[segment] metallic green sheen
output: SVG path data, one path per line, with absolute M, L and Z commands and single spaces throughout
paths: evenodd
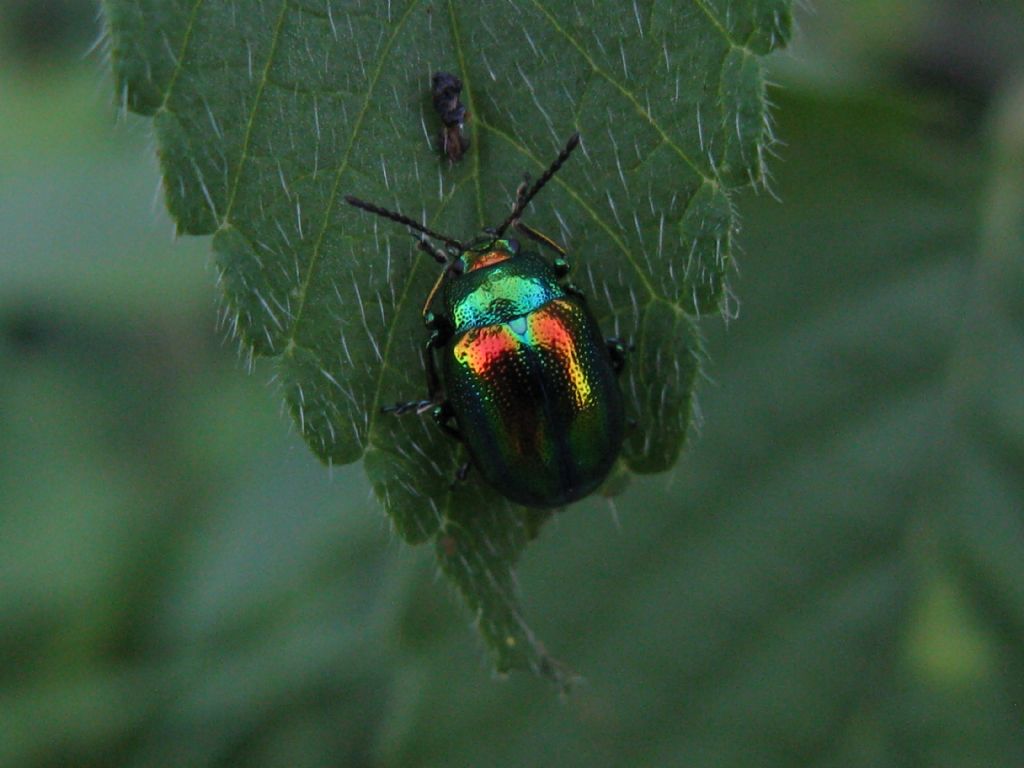
M 515 253 L 515 247 L 504 240 L 498 240 L 488 251 L 502 251 L 508 254 L 508 259 L 491 266 L 464 272 L 458 278 L 447 281 L 445 288 L 445 303 L 457 332 L 505 321 L 522 316 L 554 299 L 565 295 L 564 289 L 558 284 L 554 268 L 537 253 Z M 472 266 L 473 250 L 462 256 L 463 263 L 469 262 L 467 269 Z
M 589 494 L 601 484 L 619 455 L 625 430 L 624 405 L 618 379 L 601 332 L 582 298 L 559 286 L 553 267 L 538 254 L 518 253 L 507 260 L 468 271 L 447 281 L 444 301 L 457 329 L 443 350 L 442 369 L 447 397 L 474 465 L 489 484 L 514 502 L 533 507 L 561 506 Z

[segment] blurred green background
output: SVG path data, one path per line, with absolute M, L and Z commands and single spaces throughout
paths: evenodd
M 582 673 L 584 683 L 567 699 L 525 673 L 495 681 L 463 608 L 435 574 L 430 551 L 400 545 L 373 500 L 359 466 L 323 469 L 292 432 L 267 367 L 248 365 L 221 328 L 208 241 L 175 240 L 161 200 L 147 121 L 118 113 L 101 44 L 95 4 L 87 0 L 0 0 L 0 766 L 526 766 L 1022 766 L 1024 758 L 1024 11 L 1019 1 L 822 0 L 800 10 L 793 49 L 770 60 L 778 133 L 771 194 L 745 194 L 732 321 L 706 320 L 708 380 L 700 386 L 701 425 L 673 474 L 637 480 L 615 506 L 591 498 L 553 521 L 528 551 L 519 572 L 527 615 L 552 652 Z

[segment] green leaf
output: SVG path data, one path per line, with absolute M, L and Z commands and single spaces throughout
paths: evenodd
M 440 564 L 475 614 L 500 670 L 528 666 L 559 676 L 520 614 L 512 567 L 541 521 L 474 481 L 450 491 L 461 452 L 429 423 L 379 414 L 383 404 L 417 398 L 425 390 L 420 352 L 426 338 L 419 312 L 437 271 L 400 228 L 343 205 L 342 195 L 353 194 L 423 219 L 432 228 L 464 238 L 504 218 L 522 172 L 541 173 L 573 130 L 581 131 L 584 146 L 530 208 L 530 223 L 568 243 L 576 274 L 606 332 L 627 338 L 636 348 L 623 383 L 630 418 L 637 422 L 621 457 L 625 471 L 648 473 L 671 468 L 685 440 L 700 352 L 695 318 L 719 311 L 737 223 L 728 191 L 764 179 L 763 151 L 771 139 L 759 56 L 786 42 L 790 23 L 789 0 L 695 0 L 683 3 L 448 2 L 366 3 L 354 8 L 313 0 L 244 3 L 223 0 L 105 0 L 118 87 L 129 109 L 153 116 L 167 202 L 180 233 L 212 234 L 230 326 L 251 353 L 274 358 L 290 411 L 307 443 L 327 463 L 347 463 L 362 458 L 373 486 L 400 535 L 409 542 L 435 540 Z M 430 74 L 438 69 L 456 71 L 463 80 L 471 147 L 455 166 L 440 157 L 429 91 Z
M 871 93 L 856 95 L 788 90 L 780 93 L 779 135 L 784 147 L 773 186 L 782 203 L 763 195 L 741 199 L 743 314 L 725 330 L 710 328 L 706 344 L 716 385 L 701 391 L 705 428 L 667 486 L 633 488 L 618 531 L 606 519 L 565 516 L 557 540 L 535 544 L 520 577 L 546 638 L 580 664 L 589 681 L 568 702 L 542 703 L 525 681 L 490 695 L 463 667 L 454 670 L 443 646 L 416 667 L 414 704 L 395 708 L 401 735 L 391 745 L 395 765 L 436 765 L 455 753 L 467 765 L 528 764 L 540 738 L 560 766 L 662 765 L 857 768 L 917 765 L 1015 766 L 1024 764 L 1022 631 L 1024 612 L 1024 391 L 1020 368 L 1024 355 L 1024 188 L 1022 86 L 995 94 L 1002 129 L 950 130 L 961 125 L 948 109 L 912 110 Z M 570 595 L 544 587 L 572 581 Z

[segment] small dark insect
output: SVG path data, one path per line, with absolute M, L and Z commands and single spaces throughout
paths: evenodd
M 603 482 L 620 453 L 626 424 L 623 398 L 618 379 L 625 361 L 625 346 L 616 339 L 604 339 L 580 289 L 565 281 L 569 271 L 565 248 L 520 220 L 531 198 L 548 183 L 580 141 L 576 133 L 538 181 L 520 184 L 512 211 L 497 227 L 485 229 L 482 236 L 467 243 L 434 231 L 405 215 L 347 195 L 348 204 L 406 226 L 420 235 L 419 248 L 444 267 L 424 303 L 422 313 L 430 334 L 423 351 L 427 385 L 427 399 L 396 403 L 381 410 L 396 414 L 431 412 L 441 429 L 464 444 L 471 460 L 456 475 L 460 481 L 472 465 L 493 488 L 514 502 L 537 508 L 559 507 L 586 496 Z M 552 261 L 505 234 L 511 228 L 557 255 Z M 439 293 L 443 310 L 430 311 Z
M 442 128 L 440 136 L 440 150 L 452 162 L 460 161 L 469 146 L 469 140 L 463 130 L 469 114 L 459 98 L 462 90 L 462 81 L 456 76 L 447 72 L 436 72 L 432 77 L 432 92 L 434 108 L 442 122 Z

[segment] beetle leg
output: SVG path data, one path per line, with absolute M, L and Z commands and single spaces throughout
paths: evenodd
M 568 294 L 584 301 L 586 301 L 586 296 L 584 292 L 575 285 L 571 283 L 568 283 L 563 286 L 564 291 Z
M 451 321 L 443 315 L 439 315 L 432 312 L 428 312 L 423 315 L 425 325 L 432 333 L 427 345 L 428 349 L 434 347 L 439 348 L 449 341 L 454 331 Z
M 515 216 L 509 223 L 529 238 L 553 250 L 561 257 L 566 256 L 566 250 L 552 238 L 522 222 L 519 216 Z M 524 179 L 517 189 L 513 212 L 519 211 L 523 201 L 529 190 L 531 179 L 529 174 L 524 174 Z M 569 271 L 566 263 L 564 271 L 557 276 L 561 277 Z M 496 229 L 492 228 L 488 231 L 497 233 Z
M 448 435 L 457 440 L 462 441 L 463 437 L 457 426 L 452 423 L 454 419 L 454 413 L 449 403 L 445 401 L 438 403 L 434 397 L 423 400 L 396 403 L 392 406 L 385 406 L 381 408 L 381 413 L 392 413 L 396 415 L 401 415 L 412 412 L 420 414 L 430 411 L 439 428 Z
M 570 266 L 567 260 L 561 257 L 554 260 L 553 265 L 557 278 L 560 279 L 566 277 L 570 271 Z
M 462 441 L 462 436 L 457 427 L 452 424 L 455 415 L 450 403 L 442 398 L 442 390 L 435 359 L 434 350 L 446 345 L 451 335 L 450 323 L 444 317 L 432 315 L 428 320 L 428 325 L 434 329 L 424 351 L 425 370 L 427 375 L 428 393 L 431 402 L 435 404 L 433 411 L 433 416 L 439 427 L 447 434 L 455 439 Z
M 472 467 L 471 462 L 467 461 L 461 465 L 456 471 L 454 480 L 449 487 L 451 491 L 460 483 L 465 482 Z
M 523 180 L 517 188 L 516 193 L 516 198 L 513 207 L 513 211 L 516 211 L 520 206 L 530 186 L 531 178 L 529 173 L 524 173 Z
M 434 360 L 433 349 L 443 344 L 444 331 L 438 328 L 434 316 L 430 315 L 427 319 L 427 323 L 433 330 L 423 351 L 422 356 L 427 379 L 427 399 L 405 402 L 382 408 L 382 412 L 402 415 L 411 412 L 419 414 L 425 413 L 437 404 L 440 393 L 440 385 Z
M 438 264 L 446 265 L 449 260 L 446 253 L 432 244 L 425 236 L 415 236 L 418 243 L 417 248 L 430 255 Z
M 559 254 L 560 257 L 564 257 L 566 253 L 565 249 L 550 237 L 527 225 L 520 220 L 516 220 L 514 223 L 515 228 L 534 241 L 546 246 Z M 568 271 L 566 264 L 566 272 Z
M 433 400 L 421 400 L 404 402 L 397 402 L 391 406 L 381 406 L 381 413 L 391 413 L 397 415 L 403 415 L 407 413 L 413 412 L 421 414 L 431 409 L 435 404 Z
M 452 423 L 455 417 L 454 413 L 449 402 L 445 401 L 438 402 L 435 396 L 428 399 L 396 404 L 392 406 L 385 406 L 381 408 L 381 413 L 391 413 L 398 415 L 413 412 L 420 414 L 430 411 L 439 428 L 448 435 L 457 440 L 462 441 L 463 437 L 457 426 Z
M 628 345 L 622 340 L 618 338 L 608 338 L 606 341 L 606 347 L 610 356 L 613 370 L 616 374 L 620 374 L 625 367 L 627 356 L 627 352 L 634 349 L 633 345 Z
M 423 363 L 427 379 L 428 395 L 427 399 L 396 403 L 392 406 L 385 406 L 380 410 L 384 413 L 392 413 L 399 415 L 414 412 L 421 414 L 426 412 L 437 406 L 440 400 L 441 392 L 441 387 L 434 357 L 433 350 L 444 346 L 450 336 L 451 332 L 444 319 L 429 313 L 426 318 L 426 325 L 432 332 L 422 352 Z
M 433 356 L 428 349 L 425 356 L 427 361 L 426 367 L 427 387 L 428 397 L 430 401 L 436 404 L 440 402 L 441 388 L 439 377 L 434 362 Z
M 430 314 L 427 318 L 427 326 L 433 330 L 423 351 L 423 360 L 427 381 L 428 397 L 433 402 L 439 402 L 442 388 L 436 365 L 434 350 L 443 347 L 450 338 L 451 332 L 443 317 Z
M 454 419 L 454 413 L 449 402 L 445 401 L 440 404 L 435 406 L 433 410 L 433 416 L 440 429 L 451 437 L 462 442 L 463 437 L 457 426 L 455 426 L 451 423 Z

